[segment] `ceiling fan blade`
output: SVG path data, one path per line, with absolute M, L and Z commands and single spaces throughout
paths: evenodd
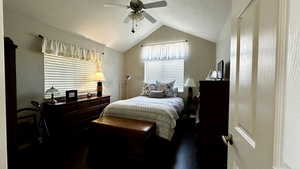
M 106 3 L 105 2 L 104 7 L 114 7 L 125 8 L 129 9 L 130 7 L 126 5 L 120 4 L 110 3 Z
M 124 20 L 123 22 L 125 23 L 129 23 L 130 19 L 130 17 L 128 15 Z
M 167 2 L 165 1 L 157 1 L 159 2 L 148 3 L 143 5 L 143 8 L 146 9 L 152 8 L 165 7 L 167 6 Z
M 144 17 L 152 23 L 156 23 L 157 21 L 157 20 L 145 11 L 143 11 L 143 13 Z

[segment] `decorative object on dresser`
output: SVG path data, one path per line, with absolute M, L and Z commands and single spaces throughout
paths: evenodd
M 199 151 L 201 163 L 205 162 L 209 163 L 212 168 L 218 168 L 222 169 L 227 167 L 227 147 L 223 144 L 221 135 L 228 135 L 228 123 L 229 101 L 229 81 L 200 81 L 200 100 L 199 119 L 200 121 L 197 127 L 197 144 L 199 147 Z M 216 166 L 211 166 L 211 164 L 218 165 Z
M 51 99 L 50 99 L 49 103 L 52 103 L 53 104 L 57 102 L 57 101 L 54 97 L 55 95 L 59 93 L 59 91 L 55 88 L 52 86 L 52 87 L 46 90 L 46 94 L 49 95 L 50 94 L 51 95 Z
M 76 90 L 70 90 L 66 91 L 66 102 L 70 102 L 75 101 L 78 99 L 78 91 Z
M 102 96 L 103 89 L 102 82 L 105 81 L 105 77 L 103 73 L 104 72 L 97 72 L 95 75 L 95 79 L 93 80 L 97 81 L 97 96 L 100 97 Z
M 210 71 L 206 78 L 207 81 L 213 81 L 211 80 L 215 81 L 219 80 L 218 77 L 218 72 L 215 70 L 211 71 Z
M 79 99 L 77 101 L 69 102 L 58 102 L 54 104 L 47 103 L 47 102 L 43 104 L 45 118 L 49 128 L 50 135 L 55 137 L 59 136 L 63 137 L 68 136 L 80 135 L 82 132 L 87 130 L 90 126 L 90 121 L 97 119 L 100 115 L 103 110 L 110 102 L 110 96 L 104 96 L 102 97 L 95 97 Z
M 16 91 L 17 93 L 16 82 L 16 51 L 17 47 L 11 39 L 5 36 L 4 41 L 4 49 L 5 75 L 5 89 L 6 95 L 4 96 L 6 100 L 6 113 L 7 145 L 7 152 L 8 164 L 8 168 L 11 169 L 17 168 L 17 139 L 16 141 L 17 135 L 17 96 Z

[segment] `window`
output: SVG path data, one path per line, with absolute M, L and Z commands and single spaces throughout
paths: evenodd
M 83 60 L 75 58 L 49 55 L 44 55 L 44 81 L 45 91 L 53 86 L 60 91 L 58 96 L 65 96 L 65 91 L 70 90 L 78 90 L 79 94 L 84 92 L 85 93 L 95 91 L 97 85 L 95 81 L 93 81 L 93 76 L 97 70 L 97 62 Z M 44 97 L 49 97 L 48 95 Z
M 189 50 L 189 45 L 187 41 L 182 41 L 180 42 L 165 42 L 158 44 L 152 44 L 144 45 L 143 48 L 144 71 L 145 82 L 152 83 L 158 81 L 165 82 L 169 82 L 175 80 L 175 87 L 177 87 L 180 92 L 183 92 L 184 78 L 184 59 L 188 56 Z
M 157 80 L 163 82 L 169 82 L 175 80 L 176 80 L 175 85 L 178 88 L 179 92 L 183 92 L 184 78 L 184 61 L 185 60 L 182 59 L 178 60 L 174 60 L 154 61 L 145 61 L 145 72 L 144 70 L 145 76 L 145 82 L 151 83 L 155 83 Z

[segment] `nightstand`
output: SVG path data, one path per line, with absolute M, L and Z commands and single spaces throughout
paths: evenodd
M 194 120 L 195 123 L 197 123 L 197 115 L 199 111 L 199 107 L 200 97 L 198 96 L 194 96 L 192 100 L 185 103 L 185 107 L 184 112 L 183 119 L 190 119 Z
M 185 115 L 188 115 L 189 117 L 193 117 L 192 118 L 196 116 L 197 111 L 199 107 L 200 97 L 198 96 L 194 96 L 192 100 L 190 101 L 188 101 L 186 102 L 184 108 L 185 106 L 184 111 Z

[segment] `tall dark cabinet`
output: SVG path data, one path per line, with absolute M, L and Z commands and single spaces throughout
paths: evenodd
M 6 108 L 7 130 L 7 141 L 8 161 L 8 168 L 10 169 L 14 169 L 16 168 L 17 150 L 16 135 L 17 119 L 17 110 L 16 79 L 16 51 L 17 47 L 10 38 L 5 37 L 4 41 L 5 55 L 4 59 L 5 61 L 5 80 L 6 96 L 5 94 L 6 100 Z
M 221 169 L 226 169 L 227 163 L 227 147 L 223 142 L 221 137 L 222 135 L 227 136 L 228 131 L 229 109 L 229 81 L 200 81 L 200 100 L 199 119 L 200 121 L 197 127 L 197 142 L 200 164 L 204 165 L 204 167 L 211 167 Z

